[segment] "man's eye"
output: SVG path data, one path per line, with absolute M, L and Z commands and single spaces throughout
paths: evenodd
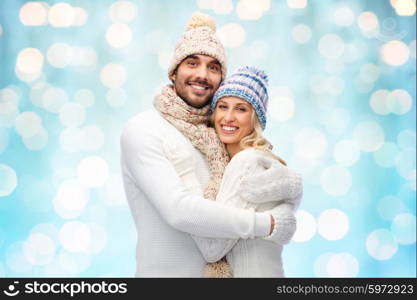
M 188 61 L 187 64 L 191 66 L 195 66 L 196 64 L 196 62 L 192 61 Z
M 212 71 L 219 72 L 220 71 L 220 67 L 217 65 L 211 65 L 210 68 Z

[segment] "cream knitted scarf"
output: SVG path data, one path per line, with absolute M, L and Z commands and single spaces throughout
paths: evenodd
M 157 95 L 154 100 L 154 106 L 167 121 L 175 127 L 191 141 L 192 145 L 204 154 L 207 158 L 210 174 L 210 180 L 204 191 L 204 197 L 211 200 L 215 200 L 219 189 L 224 171 L 230 159 L 225 147 L 218 137 L 214 129 L 207 126 L 209 119 L 209 105 L 199 109 L 190 106 L 181 99 L 175 92 L 172 85 L 167 85 L 162 90 L 161 94 Z M 205 272 L 205 277 L 232 277 L 232 272 L 229 264 L 223 259 L 217 262 L 207 264 Z

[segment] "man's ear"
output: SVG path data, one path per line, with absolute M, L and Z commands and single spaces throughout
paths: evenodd
M 172 74 L 170 78 L 172 80 L 170 81 L 175 81 L 176 77 L 176 73 Z

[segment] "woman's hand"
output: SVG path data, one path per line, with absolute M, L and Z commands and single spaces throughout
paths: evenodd
M 286 200 L 287 203 L 291 203 L 297 206 L 302 194 L 302 182 L 301 175 L 297 173 L 293 170 L 281 164 L 277 161 L 271 158 L 264 156 L 260 156 L 257 163 L 263 167 L 265 170 L 255 175 L 249 175 L 243 178 L 238 193 L 243 200 L 256 204 L 268 202 L 276 202 Z

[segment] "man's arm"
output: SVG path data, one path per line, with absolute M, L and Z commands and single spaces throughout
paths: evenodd
M 290 241 L 295 231 L 296 227 L 294 212 L 299 203 L 302 193 L 301 177 L 297 174 L 285 167 L 276 166 L 271 169 L 271 164 L 281 165 L 276 161 L 263 161 L 264 154 L 260 155 L 256 150 L 246 150 L 235 156 L 226 169 L 216 201 L 227 205 L 243 207 L 244 203 L 248 200 L 259 203 L 257 205 L 267 202 L 274 202 L 278 205 L 267 213 L 271 213 L 271 231 L 269 236 L 264 238 L 279 244 L 285 244 Z M 231 250 L 238 240 L 236 239 L 217 239 L 197 237 L 192 236 L 207 262 L 214 262 L 219 260 Z M 236 195 L 236 188 L 239 195 L 245 185 L 240 182 L 242 177 L 252 189 L 249 189 L 250 193 L 246 193 L 246 199 L 243 197 L 236 199 L 230 195 Z M 295 176 L 297 176 L 297 191 L 290 194 L 296 198 L 283 198 L 289 196 L 288 192 L 282 192 L 283 189 L 291 189 L 289 182 Z M 277 182 L 279 186 L 269 184 L 267 187 L 262 188 L 262 183 L 257 181 L 261 178 L 265 182 L 273 181 Z M 257 169 L 259 171 L 248 171 Z
M 182 183 L 173 166 L 164 154 L 161 138 L 152 132 L 151 124 L 148 124 L 148 129 L 144 129 L 143 126 L 138 127 L 136 123 L 129 123 L 125 128 L 121 138 L 121 153 L 124 167 L 134 184 L 147 196 L 166 222 L 178 230 L 202 237 L 223 238 L 250 238 L 267 236 L 270 230 L 270 214 L 229 207 L 200 197 L 187 190 Z

